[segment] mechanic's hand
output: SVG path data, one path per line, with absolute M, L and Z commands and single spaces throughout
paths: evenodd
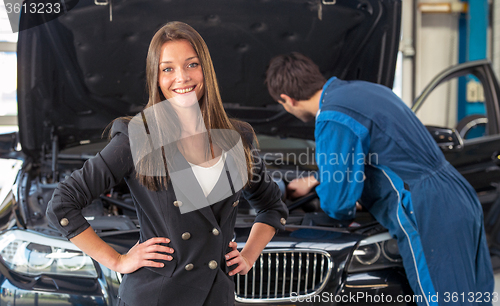
M 160 268 L 164 266 L 164 263 L 152 261 L 153 259 L 160 260 L 165 260 L 169 261 L 172 260 L 172 256 L 158 252 L 170 253 L 171 254 L 175 251 L 171 248 L 166 246 L 160 245 L 160 243 L 168 243 L 171 241 L 167 238 L 156 237 L 148 240 L 142 243 L 137 242 L 127 253 L 119 256 L 116 271 L 124 274 L 131 273 L 142 267 L 155 267 Z
M 320 183 L 313 177 L 315 176 L 310 176 L 308 177 L 303 177 L 297 178 L 291 181 L 287 186 L 287 197 L 292 198 L 296 198 L 301 197 L 306 195 L 315 187 Z
M 228 275 L 232 276 L 238 273 L 238 274 L 243 275 L 247 274 L 252 267 L 253 263 L 251 264 L 237 249 L 237 243 L 233 241 L 229 243 L 229 248 L 230 246 L 233 250 L 232 251 L 226 254 L 225 259 L 226 257 L 227 266 L 231 266 L 235 264 L 239 265 L 228 273 L 230 274 Z

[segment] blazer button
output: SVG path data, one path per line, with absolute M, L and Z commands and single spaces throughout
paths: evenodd
M 232 206 L 235 207 L 239 204 L 239 200 L 235 200 L 237 201 L 233 202 Z
M 182 237 L 183 240 L 189 240 L 191 238 L 191 234 L 188 232 L 184 232 L 186 233 L 183 233 L 181 237 Z
M 184 204 L 180 201 L 174 201 L 173 204 L 175 207 L 180 207 Z
M 191 271 L 194 267 L 194 266 L 191 262 L 189 265 L 188 263 L 185 267 L 186 272 L 187 271 Z
M 280 221 L 281 224 L 284 225 L 286 224 L 286 219 L 285 218 L 281 218 Z
M 215 269 L 216 269 L 218 265 L 216 261 L 215 260 L 211 260 L 208 265 L 210 269 L 214 270 Z
M 218 229 L 217 228 L 213 228 L 212 232 L 214 236 L 218 236 L 220 233 Z
M 66 226 L 69 224 L 69 220 L 66 218 L 62 218 L 60 221 L 61 226 L 65 227 Z

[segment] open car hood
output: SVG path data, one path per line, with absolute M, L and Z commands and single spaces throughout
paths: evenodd
M 334 75 L 342 79 L 360 79 L 380 83 L 392 88 L 399 38 L 401 2 L 397 0 L 276 0 L 267 1 L 201 0 L 182 1 L 136 0 L 109 0 L 112 5 L 96 5 L 94 0 L 65 0 L 67 12 L 49 22 L 47 14 L 21 14 L 18 46 L 18 93 L 20 141 L 24 152 L 32 157 L 51 150 L 53 141 L 57 137 L 59 149 L 86 143 L 100 141 L 103 130 L 113 119 L 120 116 L 137 114 L 147 102 L 145 67 L 148 45 L 155 31 L 168 21 L 177 20 L 190 24 L 203 36 L 210 50 L 221 89 L 222 97 L 229 115 L 252 123 L 258 133 L 313 139 L 314 123 L 304 124 L 287 113 L 271 99 L 264 84 L 266 67 L 271 58 L 279 54 L 297 51 L 305 54 L 313 59 L 327 78 Z

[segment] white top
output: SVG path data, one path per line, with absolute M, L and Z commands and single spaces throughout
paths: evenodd
M 197 180 L 203 191 L 205 197 L 210 193 L 215 186 L 221 174 L 224 167 L 224 163 L 227 153 L 228 152 L 223 152 L 223 153 L 217 162 L 213 166 L 207 167 L 203 167 L 195 164 L 189 163 Z

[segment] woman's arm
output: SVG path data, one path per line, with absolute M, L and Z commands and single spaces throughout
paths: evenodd
M 283 230 L 288 216 L 288 209 L 281 199 L 282 194 L 278 186 L 270 176 L 262 159 L 253 150 L 255 167 L 253 177 L 249 185 L 243 191 L 243 195 L 252 207 L 256 210 L 257 214 L 249 236 L 245 245 L 241 252 L 237 251 L 237 242 L 230 242 L 229 245 L 233 250 L 226 255 L 227 266 L 237 264 L 239 265 L 228 274 L 232 276 L 238 273 L 241 275 L 247 274 L 265 247 L 271 240 L 279 229 Z
M 253 224 L 250 234 L 244 247 L 240 253 L 237 249 L 237 242 L 230 242 L 229 246 L 234 250 L 227 254 L 226 255 L 227 266 L 238 264 L 236 268 L 229 272 L 230 277 L 238 272 L 241 276 L 247 274 L 265 247 L 271 240 L 276 232 L 275 228 L 264 223 L 257 222 Z
M 133 169 L 133 163 L 131 155 L 127 132 L 127 127 L 125 123 L 116 120 L 112 129 L 112 139 L 102 151 L 86 161 L 81 169 L 75 171 L 67 178 L 59 183 L 55 189 L 47 207 L 46 214 L 49 224 L 62 233 L 66 238 L 71 239 L 86 230 L 90 225 L 81 213 L 82 209 L 89 205 L 105 191 L 119 183 L 123 178 L 131 173 Z
M 169 243 L 170 239 L 156 237 L 148 240 L 140 244 L 136 243 L 127 253 L 122 255 L 117 252 L 97 235 L 91 227 L 90 227 L 69 240 L 86 254 L 110 269 L 124 274 L 133 272 L 144 266 L 161 268 L 165 265 L 152 259 L 172 261 L 172 256 L 157 252 L 174 253 L 173 249 L 165 246 L 160 245 L 160 243 Z
M 116 120 L 112 129 L 112 140 L 103 150 L 94 157 L 86 161 L 82 168 L 73 172 L 69 178 L 58 184 L 48 205 L 46 215 L 50 224 L 57 229 L 67 238 L 85 253 L 108 268 L 123 273 L 130 273 L 143 266 L 156 267 L 163 267 L 162 263 L 152 261 L 153 259 L 168 260 L 172 259 L 171 255 L 157 253 L 159 252 L 172 253 L 173 249 L 161 245 L 158 243 L 168 243 L 168 238 L 152 238 L 131 248 L 127 254 L 121 255 L 105 242 L 96 234 L 80 211 L 88 205 L 103 192 L 115 185 L 124 177 L 130 174 L 133 166 L 128 137 L 126 124 Z
M 257 150 L 254 149 L 252 144 L 254 135 L 250 125 L 246 124 L 246 129 L 252 132 L 243 133 L 242 136 L 246 139 L 245 143 L 249 144 L 252 148 L 253 167 L 254 165 L 252 178 L 247 186 L 242 190 L 242 194 L 252 207 L 257 213 L 250 234 L 244 247 L 240 253 L 237 249 L 237 242 L 230 242 L 229 245 L 233 250 L 226 255 L 226 261 L 229 266 L 236 264 L 239 265 L 228 274 L 232 276 L 237 273 L 244 275 L 249 271 L 265 247 L 271 240 L 278 230 L 283 230 L 288 216 L 288 209 L 281 199 L 282 195 L 278 186 L 268 173 L 263 160 L 259 155 Z

